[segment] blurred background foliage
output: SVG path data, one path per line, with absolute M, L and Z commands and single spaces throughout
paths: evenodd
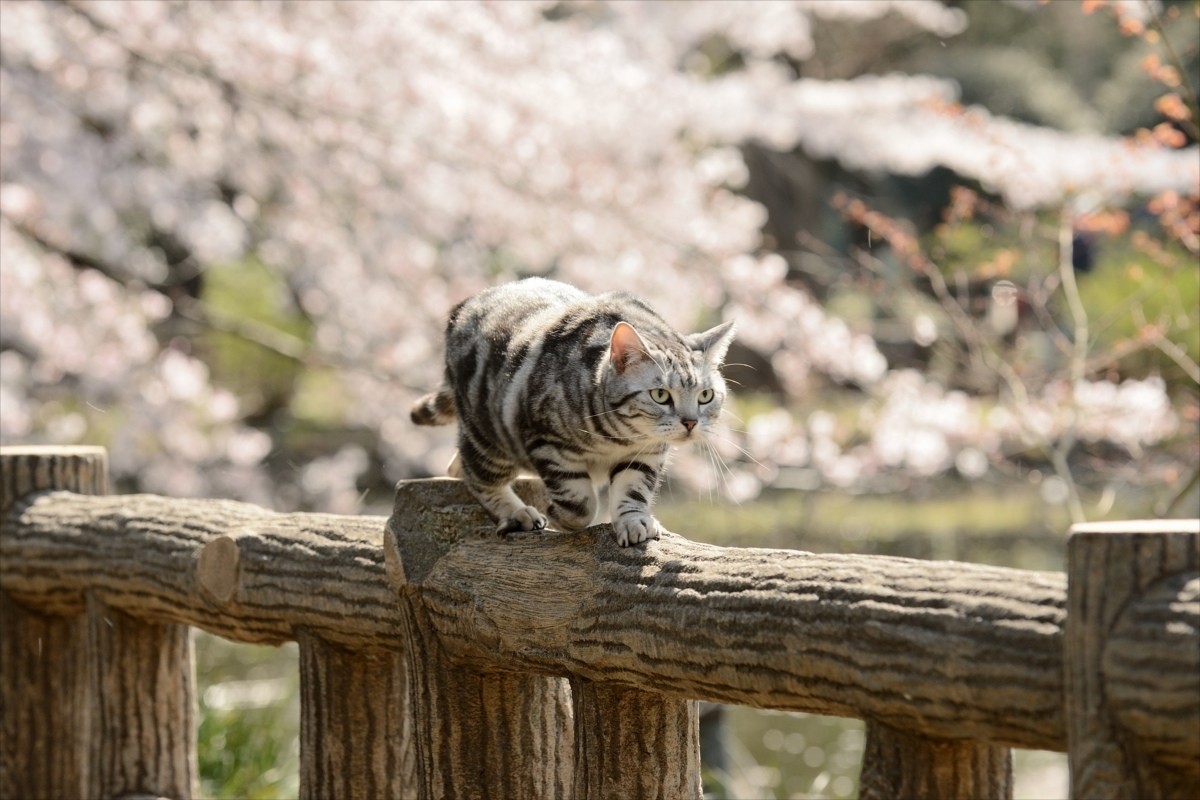
M 535 273 L 597 291 L 621 287 L 643 294 L 680 328 L 736 318 L 741 329 L 726 372 L 739 383 L 727 432 L 711 443 L 723 467 L 701 453 L 680 453 L 659 505 L 667 527 L 716 544 L 970 560 L 1033 569 L 1062 569 L 1065 530 L 1078 519 L 1197 515 L 1200 405 L 1200 159 L 1196 89 L 1200 84 L 1200 4 L 1194 0 L 801 0 L 767 3 L 97 3 L 0 1 L 0 441 L 107 445 L 119 490 L 232 497 L 283 509 L 385 514 L 395 480 L 440 473 L 453 450 L 450 432 L 412 429 L 406 407 L 439 379 L 440 329 L 449 306 L 483 286 Z M 298 759 L 295 648 L 246 648 L 198 633 L 201 779 L 205 797 L 295 797 Z M 726 768 L 704 774 L 712 797 L 852 797 L 856 792 L 859 722 L 731 709 Z M 1020 754 L 1017 796 L 1066 796 L 1060 756 Z

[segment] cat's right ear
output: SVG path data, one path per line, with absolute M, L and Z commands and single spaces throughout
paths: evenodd
M 690 348 L 703 353 L 706 360 L 712 367 L 720 367 L 723 362 L 727 351 L 735 335 L 735 325 L 733 321 L 728 321 L 705 332 L 693 334 L 685 338 Z
M 617 323 L 612 332 L 610 343 L 610 354 L 611 362 L 618 373 L 622 373 L 631 365 L 644 358 L 649 358 L 648 350 L 643 340 L 634 328 L 624 321 Z

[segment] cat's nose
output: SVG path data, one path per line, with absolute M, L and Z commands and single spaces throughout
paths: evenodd
M 689 433 L 692 431 L 697 423 L 698 420 L 685 418 L 680 420 Z

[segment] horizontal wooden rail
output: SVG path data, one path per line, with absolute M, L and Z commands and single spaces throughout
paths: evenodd
M 61 492 L 38 496 L 31 505 L 19 506 L 4 520 L 5 534 L 0 541 L 0 579 L 10 596 L 45 613 L 67 616 L 82 612 L 88 592 L 102 598 L 110 606 L 149 620 L 186 623 L 237 642 L 273 644 L 297 640 L 297 630 L 307 628 L 324 639 L 354 649 L 398 649 L 403 635 L 395 610 L 395 592 L 387 583 L 381 544 L 385 518 L 303 514 L 277 514 L 252 505 L 228 501 L 175 499 L 146 495 L 90 497 Z
M 498 543 L 458 481 L 411 482 L 400 486 L 387 540 L 398 584 L 418 587 L 444 645 L 461 659 L 632 685 L 665 694 L 753 706 L 876 719 L 943 739 L 980 739 L 1029 747 L 1065 750 L 1061 640 L 1066 590 L 1064 576 L 973 565 L 870 556 L 828 556 L 795 551 L 714 547 L 671 535 L 646 547 L 620 549 L 606 527 L 575 534 L 519 535 Z
M 498 668 L 622 683 L 670 695 L 763 707 L 868 718 L 945 739 L 980 739 L 1017 746 L 1065 751 L 1062 643 L 1066 586 L 1063 574 L 874 556 L 815 555 L 796 551 L 713 547 L 670 535 L 645 547 L 618 548 L 606 527 L 573 534 L 544 533 L 496 539 L 488 522 L 457 480 L 402 483 L 386 549 L 392 561 L 391 584 L 386 574 L 383 518 L 271 513 L 243 503 L 144 496 L 88 497 L 64 493 L 42 495 L 10 512 L 0 544 L 0 580 L 13 598 L 49 613 L 77 614 L 88 591 L 134 617 L 193 625 L 236 641 L 274 643 L 297 638 L 297 629 L 352 649 L 402 649 L 405 634 L 395 608 L 397 588 L 418 593 L 446 650 L 457 660 Z

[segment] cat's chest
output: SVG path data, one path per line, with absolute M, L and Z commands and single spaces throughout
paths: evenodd
M 638 460 L 649 461 L 654 461 L 657 454 L 658 448 L 652 448 L 653 454 L 643 445 L 636 447 L 609 447 L 603 452 L 591 454 L 585 462 L 588 472 L 594 483 L 604 483 L 608 481 L 612 468 L 620 464 Z

